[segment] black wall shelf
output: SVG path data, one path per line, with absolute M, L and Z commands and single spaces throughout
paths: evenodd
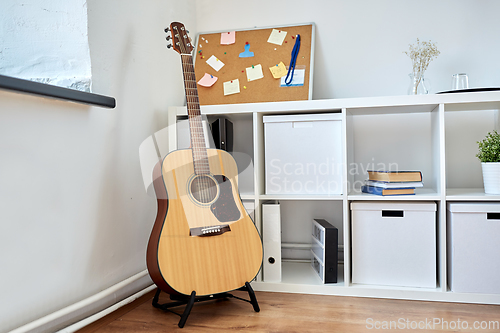
M 0 75 L 0 88 L 17 92 L 21 92 L 70 101 L 109 108 L 115 108 L 116 104 L 116 100 L 112 97 L 86 92 L 36 82 L 12 77 Z

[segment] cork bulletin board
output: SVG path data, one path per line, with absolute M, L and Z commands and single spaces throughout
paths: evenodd
M 314 38 L 314 23 L 299 25 L 262 28 L 234 31 L 223 31 L 211 33 L 202 33 L 197 35 L 194 53 L 195 72 L 198 83 L 198 92 L 200 105 L 231 104 L 242 103 L 305 100 L 312 99 L 312 85 Z M 284 78 L 275 78 L 269 68 L 282 63 L 281 68 L 287 71 L 291 60 L 292 51 L 297 40 L 296 34 L 300 34 L 300 48 L 296 58 L 295 75 L 291 85 L 283 84 Z M 282 40 L 281 45 L 269 42 L 271 36 Z M 229 44 L 221 44 L 221 38 L 229 38 Z

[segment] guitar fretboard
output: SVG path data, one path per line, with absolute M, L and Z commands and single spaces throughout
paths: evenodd
M 194 164 L 195 174 L 209 174 L 210 172 L 205 140 L 204 135 L 197 88 L 197 86 L 192 57 L 190 54 L 181 54 L 183 72 L 189 122 L 191 146 Z

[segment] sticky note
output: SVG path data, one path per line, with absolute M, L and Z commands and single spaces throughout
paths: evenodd
M 227 32 L 221 33 L 221 37 L 220 42 L 221 45 L 227 45 L 234 44 L 235 42 L 235 31 L 230 31 L 232 32 Z
M 213 55 L 205 62 L 209 65 L 215 70 L 218 71 L 224 66 L 224 63 L 217 58 Z
M 233 94 L 240 93 L 239 80 L 237 79 L 233 79 L 235 80 L 228 81 L 223 83 L 224 95 L 229 95 Z
M 262 66 L 259 64 L 246 68 L 247 81 L 251 81 L 263 78 L 264 77 L 262 69 Z
M 291 83 L 288 85 L 285 83 L 286 75 L 282 77 L 281 78 L 280 86 L 282 87 L 297 86 L 302 86 L 304 85 L 305 73 L 305 69 L 295 69 L 294 72 Z
M 285 31 L 274 29 L 273 29 L 269 37 L 267 42 L 272 43 L 278 45 L 282 45 L 283 42 L 286 36 L 287 32 Z
M 205 74 L 198 82 L 199 85 L 206 87 L 210 87 L 216 82 L 218 78 L 214 76 L 207 73 L 205 73 Z
M 287 75 L 287 70 L 283 62 L 280 62 L 280 63 L 276 65 L 269 68 L 272 74 L 275 79 L 281 78 L 283 76 Z

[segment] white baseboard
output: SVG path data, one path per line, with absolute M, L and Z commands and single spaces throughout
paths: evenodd
M 64 332 L 73 332 L 98 319 L 106 314 L 105 309 L 112 308 L 111 312 L 141 296 L 147 292 L 154 289 L 151 285 L 153 283 L 149 276 L 147 269 L 90 297 L 69 306 L 11 331 L 10 333 L 43 333 L 54 332 L 61 330 Z M 73 325 L 81 321 L 81 324 Z M 70 326 L 75 329 L 71 331 Z M 97 315 L 101 312 L 102 316 Z
M 88 325 L 100 319 L 122 307 L 134 301 L 145 294 L 156 289 L 156 285 L 152 285 L 115 304 L 91 316 L 79 321 L 74 324 L 60 330 L 56 333 L 71 333 L 75 332 Z

